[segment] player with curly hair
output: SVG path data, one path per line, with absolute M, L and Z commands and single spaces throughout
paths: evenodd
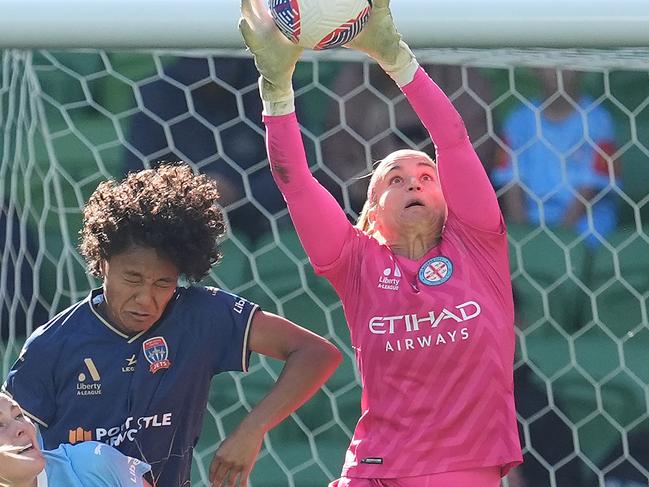
M 151 464 L 153 485 L 161 487 L 189 486 L 193 446 L 198 441 L 212 377 L 222 371 L 247 371 L 251 351 L 285 361 L 284 369 L 273 387 L 217 449 L 209 471 L 213 485 L 245 485 L 266 432 L 304 403 L 327 379 L 341 360 L 340 352 L 326 340 L 281 317 L 263 311 L 245 299 L 219 289 L 194 285 L 178 286 L 179 278 L 196 284 L 220 258 L 219 239 L 226 231 L 222 213 L 217 204 L 218 194 L 215 182 L 181 164 L 131 173 L 121 182 L 109 181 L 101 183 L 85 206 L 80 248 L 91 274 L 103 279 L 103 287 L 91 291 L 88 297 L 63 311 L 33 333 L 10 372 L 4 387 L 40 427 L 46 449 L 53 449 L 62 444 L 92 440 L 110 444 L 125 454 Z

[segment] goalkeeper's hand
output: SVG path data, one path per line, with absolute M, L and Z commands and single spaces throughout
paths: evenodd
M 292 76 L 297 62 L 303 49 L 290 42 L 278 29 L 264 4 L 263 0 L 241 0 L 241 17 L 239 23 L 239 29 L 248 48 L 253 55 L 256 66 L 260 74 L 259 85 L 261 98 L 264 103 L 264 110 L 265 114 L 278 115 L 294 112 L 294 97 L 292 85 Z
M 419 65 L 410 49 L 396 29 L 389 6 L 391 0 L 374 0 L 372 10 L 368 21 L 356 38 L 349 42 L 345 46 L 365 53 L 372 57 L 401 87 L 412 80 Z

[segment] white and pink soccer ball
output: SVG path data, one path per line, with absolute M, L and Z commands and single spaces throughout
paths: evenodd
M 285 36 L 294 43 L 305 48 L 320 50 L 341 46 L 353 39 L 361 30 L 368 20 L 372 6 L 372 0 L 268 0 L 270 12 L 276 24 Z

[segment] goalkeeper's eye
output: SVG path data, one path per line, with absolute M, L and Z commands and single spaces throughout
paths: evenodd
M 399 184 L 403 182 L 403 178 L 400 176 L 395 176 L 391 178 L 390 177 L 389 183 L 390 185 L 395 184 Z

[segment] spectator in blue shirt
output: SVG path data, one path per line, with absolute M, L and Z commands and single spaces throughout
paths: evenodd
M 538 74 L 544 99 L 538 99 L 516 108 L 504 121 L 503 138 L 509 150 L 503 150 L 492 176 L 495 185 L 504 189 L 503 202 L 504 211 L 510 221 L 517 223 L 545 224 L 550 227 L 565 227 L 587 237 L 588 244 L 597 245 L 598 237 L 604 237 L 616 227 L 617 219 L 613 187 L 616 183 L 612 156 L 615 150 L 613 121 L 608 111 L 593 98 L 580 93 L 580 74 L 574 71 L 547 69 L 539 69 Z

